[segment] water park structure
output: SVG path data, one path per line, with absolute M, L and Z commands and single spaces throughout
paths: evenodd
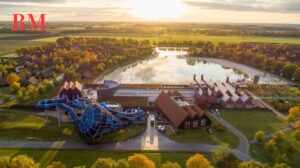
M 121 107 L 118 103 L 106 102 L 99 103 L 90 101 L 82 95 L 81 85 L 77 82 L 65 82 L 61 90 L 60 94 L 60 98 L 56 99 L 47 99 L 38 101 L 35 108 L 42 109 L 61 108 L 65 110 L 71 117 L 83 138 L 87 140 L 95 140 L 102 137 L 103 135 L 114 131 L 122 127 L 127 126 L 133 121 L 139 121 L 144 120 L 145 116 L 144 111 L 140 108 L 133 109 L 129 109 L 123 112 Z M 119 105 L 117 106 L 121 108 L 114 108 L 114 105 Z

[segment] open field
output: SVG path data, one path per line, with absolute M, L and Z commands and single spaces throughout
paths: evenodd
M 219 132 L 216 130 L 214 130 L 213 134 L 209 134 L 207 131 L 207 127 L 199 127 L 201 128 L 179 130 L 175 133 L 170 135 L 169 138 L 177 142 L 196 143 L 200 143 L 217 145 L 222 143 L 226 143 L 230 145 L 231 148 L 238 146 L 239 142 L 236 136 L 231 132 L 227 130 L 224 131 L 226 132 Z M 218 122 L 211 118 L 212 122 L 212 126 L 218 124 L 216 123 Z
M 0 38 L 0 56 L 3 55 L 8 54 L 13 52 L 17 49 L 24 47 L 27 47 L 40 45 L 46 42 L 41 41 L 37 41 L 21 40 L 1 40 Z
M 280 154 L 286 153 L 287 155 L 287 162 L 292 168 L 296 168 L 299 167 L 300 163 L 299 157 L 300 155 L 300 142 L 295 140 L 291 135 L 292 135 L 291 132 L 287 132 L 285 136 L 283 141 L 276 144 L 277 150 L 278 151 L 272 152 L 267 151 L 264 147 L 264 144 L 259 144 L 251 145 L 250 152 L 251 156 L 260 161 L 266 163 L 274 163 L 276 160 L 276 156 L 278 156 Z
M 188 158 L 194 154 L 189 152 L 156 152 L 146 151 L 142 152 L 138 151 L 111 151 L 89 150 L 21 150 L 23 149 L 17 150 L 0 150 L 0 155 L 5 155 L 14 156 L 22 154 L 26 154 L 32 157 L 35 161 L 40 163 L 43 168 L 48 164 L 53 161 L 61 161 L 67 165 L 67 167 L 72 167 L 76 166 L 85 165 L 89 167 L 95 162 L 97 158 L 102 157 L 106 158 L 110 157 L 114 159 L 123 159 L 123 158 L 127 159 L 127 157 L 136 153 L 140 153 L 144 154 L 156 163 L 156 166 L 159 168 L 165 161 L 178 162 L 184 168 L 185 162 Z M 203 154 L 207 157 L 210 156 L 207 154 Z
M 15 33 L 0 33 L 0 38 L 3 37 L 13 37 L 24 36 L 28 36 L 31 34 L 27 34 Z
M 253 36 L 211 36 L 200 34 L 186 33 L 168 34 L 164 34 L 156 36 L 152 36 L 139 34 L 126 34 L 114 33 L 105 34 L 97 33 L 99 34 L 92 33 L 94 34 L 73 34 L 69 36 L 74 36 L 78 37 L 83 36 L 97 37 L 101 38 L 105 37 L 124 38 L 130 38 L 138 40 L 146 40 L 146 39 L 152 42 L 165 41 L 163 40 L 170 41 L 168 40 L 181 41 L 201 41 L 199 40 L 206 41 L 210 41 L 215 44 L 217 44 L 220 42 L 232 43 L 249 42 L 257 42 L 278 43 L 283 43 L 300 44 L 300 38 L 286 37 L 275 37 Z M 37 39 L 31 41 L 51 42 L 55 41 L 55 40 L 60 37 L 53 37 L 51 38 Z
M 287 126 L 287 124 L 280 120 L 276 115 L 269 111 L 263 110 L 235 110 L 226 109 L 222 110 L 221 111 L 221 117 L 223 118 L 239 130 L 250 140 L 252 140 L 256 131 L 261 130 L 266 132 L 266 134 L 275 132 L 276 131 Z

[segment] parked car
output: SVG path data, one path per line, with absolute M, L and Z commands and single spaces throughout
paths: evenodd
M 164 132 L 165 132 L 165 126 L 161 125 L 158 125 L 157 127 L 159 131 Z

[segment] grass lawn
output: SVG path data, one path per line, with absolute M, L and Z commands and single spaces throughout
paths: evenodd
M 0 37 L 10 37 L 23 36 L 27 36 L 31 34 L 27 34 L 15 33 L 0 33 Z
M 161 152 L 143 151 L 144 152 L 138 151 L 111 151 L 89 150 L 0 150 L 0 155 L 15 156 L 21 154 L 26 154 L 32 157 L 35 161 L 40 163 L 43 168 L 48 164 L 53 161 L 60 161 L 64 163 L 69 167 L 79 166 L 81 165 L 85 165 L 89 167 L 95 162 L 97 158 L 102 157 L 110 157 L 114 159 L 127 159 L 127 157 L 136 153 L 140 153 L 144 154 L 156 163 L 156 166 L 159 168 L 165 161 L 178 162 L 184 168 L 185 162 L 188 158 L 194 154 L 190 152 L 167 152 L 159 151 Z M 208 157 L 210 156 L 207 154 L 202 154 Z
M 37 139 L 44 140 L 64 140 L 81 141 L 80 137 L 76 131 L 73 123 L 63 123 L 61 127 L 59 127 L 56 119 L 49 117 L 48 123 L 44 117 L 34 115 L 26 114 L 26 112 L 0 112 L 0 139 L 25 139 L 29 137 L 33 137 Z M 63 131 L 64 129 L 71 130 L 69 134 L 65 134 Z
M 236 136 L 231 132 L 227 130 L 224 131 L 226 132 L 219 132 L 215 130 L 213 134 L 209 134 L 207 131 L 207 128 L 209 127 L 199 127 L 201 128 L 191 129 L 177 130 L 176 133 L 173 134 L 169 136 L 169 138 L 177 142 L 197 143 L 211 144 L 216 145 L 223 143 L 225 143 L 229 144 L 231 148 L 238 146 L 239 142 Z M 212 122 L 213 122 L 212 125 L 216 124 L 218 122 L 211 118 Z
M 66 35 L 69 36 L 81 36 L 100 37 L 98 38 L 104 37 L 125 38 L 130 38 L 138 40 L 143 40 L 147 39 L 153 42 L 153 41 L 157 42 L 166 40 L 167 41 L 171 40 L 178 41 L 197 41 L 201 40 L 206 41 L 210 41 L 214 43 L 214 44 L 218 44 L 220 42 L 234 43 L 247 42 L 257 42 L 278 43 L 283 43 L 300 44 L 300 40 L 299 38 L 287 37 L 275 37 L 253 36 L 210 36 L 202 34 L 188 33 L 165 34 L 158 36 L 154 36 L 139 34 L 140 35 L 134 34 L 129 34 L 123 35 L 119 33 L 111 33 L 107 34 L 97 33 L 99 34 L 94 33 L 92 34 L 76 34 Z M 53 37 L 49 38 L 37 39 L 31 41 L 54 42 L 58 37 Z
M 58 126 L 57 119 L 49 117 L 48 123 L 44 117 L 37 116 L 33 113 L 29 113 L 25 111 L 15 111 L 13 112 L 0 112 L 0 139 L 21 139 L 32 138 L 40 140 L 57 140 L 80 141 L 84 142 L 80 137 L 73 123 L 63 123 L 61 127 Z M 145 129 L 145 124 L 141 124 L 139 125 L 132 125 L 106 135 L 102 137 L 99 141 L 99 143 L 104 143 L 125 141 L 143 133 Z
M 147 124 L 142 124 L 138 125 L 131 125 L 129 126 L 114 132 L 108 134 L 102 137 L 98 142 L 101 143 L 120 142 L 125 141 L 129 139 L 133 138 L 141 134 L 145 131 L 146 125 Z
M 278 150 L 274 152 L 270 152 L 266 150 L 265 149 L 263 144 L 259 144 L 251 145 L 250 152 L 250 153 L 254 159 L 256 159 L 262 162 L 269 163 L 274 163 L 276 160 L 276 156 L 278 156 L 278 154 L 282 154 L 286 153 L 287 155 L 287 161 L 290 167 L 291 166 L 293 168 L 298 168 L 300 164 L 299 155 L 300 157 L 300 142 L 295 141 L 293 137 L 292 139 L 291 132 L 289 132 L 285 134 L 284 140 L 276 145 L 276 146 Z
M 266 134 L 275 132 L 275 131 L 285 127 L 287 126 L 287 124 L 280 120 L 276 115 L 269 111 L 263 110 L 250 110 L 252 109 L 246 110 L 235 110 L 223 109 L 225 110 L 221 110 L 221 117 L 227 121 L 240 131 L 250 140 L 252 140 L 256 131 L 261 130 L 266 132 Z

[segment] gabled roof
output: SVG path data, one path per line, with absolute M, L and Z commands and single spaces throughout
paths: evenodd
M 161 93 L 156 100 L 156 104 L 157 104 L 172 123 L 175 127 L 179 127 L 184 120 L 189 116 L 189 114 L 185 112 L 183 108 L 182 108 L 172 99 L 170 97 L 167 93 L 163 92 L 161 92 Z M 171 94 L 170 92 L 169 94 Z

